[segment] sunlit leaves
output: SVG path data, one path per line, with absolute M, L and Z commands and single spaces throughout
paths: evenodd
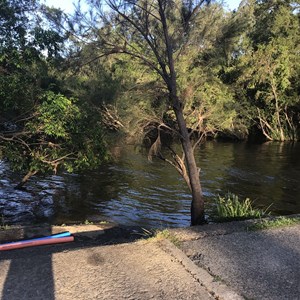
M 7 142 L 4 148 L 4 155 L 15 170 L 21 170 L 52 171 L 56 172 L 59 169 L 65 169 L 69 171 L 78 170 L 86 168 L 95 168 L 104 160 L 106 155 L 101 126 L 99 119 L 91 109 L 85 105 L 81 105 L 74 99 L 69 99 L 62 95 L 51 92 L 47 92 L 42 96 L 41 103 L 36 106 L 33 114 L 24 125 L 24 129 L 20 132 L 16 134 L 11 134 L 11 140 Z
M 0 3 L 1 11 L 0 50 L 0 141 L 1 157 L 8 161 L 12 169 L 20 171 L 46 172 L 50 171 L 55 172 L 59 170 L 76 171 L 86 168 L 96 168 L 106 157 L 105 143 L 103 137 L 100 115 L 93 107 L 74 97 L 64 95 L 70 93 L 67 84 L 63 85 L 61 68 L 57 68 L 56 60 L 62 50 L 63 37 L 57 32 L 45 27 L 38 12 L 32 8 L 37 8 L 35 1 L 27 1 L 17 0 L 13 1 L 5 0 Z M 38 24 L 34 20 L 41 20 Z
M 34 118 L 34 121 L 28 123 L 27 126 L 37 134 L 41 132 L 45 133 L 47 135 L 52 136 L 56 138 L 62 137 L 63 138 L 68 138 L 69 127 L 74 128 L 75 123 L 80 117 L 80 113 L 79 109 L 75 104 L 73 99 L 69 99 L 60 94 L 56 95 L 52 92 L 47 92 L 44 97 L 45 99 L 41 104 L 36 111 L 36 118 Z
M 256 23 L 249 35 L 251 43 L 243 56 L 239 58 L 239 67 L 242 72 L 238 80 L 244 87 L 248 94 L 249 99 L 256 109 L 255 115 L 251 118 L 258 120 L 260 128 L 267 139 L 283 141 L 297 139 L 296 127 L 294 123 L 296 121 L 294 109 L 299 101 L 299 97 L 292 91 L 296 89 L 295 80 L 299 71 L 299 38 L 299 20 L 296 14 L 294 14 L 290 1 L 277 1 L 263 2 L 255 6 Z M 257 110 L 259 114 L 257 117 Z

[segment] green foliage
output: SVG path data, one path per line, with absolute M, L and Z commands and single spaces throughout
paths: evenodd
M 46 59 L 44 55 L 45 51 L 55 45 L 56 49 L 61 44 L 62 40 L 56 33 L 49 30 L 43 30 L 36 24 L 36 20 L 37 5 L 36 1 L 12 1 L 6 0 L 1 2 L 1 14 L 0 51 L 0 122 L 8 122 L 12 119 L 16 120 L 19 116 L 31 110 L 34 105 L 36 100 L 42 92 L 42 80 L 47 77 L 50 66 L 50 56 Z M 47 37 L 52 34 L 52 38 Z M 58 50 L 56 51 L 52 50 L 57 54 Z
M 206 133 L 212 135 L 221 132 L 243 139 L 247 134 L 247 129 L 237 117 L 236 109 L 238 105 L 234 101 L 233 94 L 230 88 L 223 83 L 218 76 L 219 66 L 212 67 L 202 62 L 202 52 L 211 49 L 212 45 L 219 36 L 218 31 L 224 22 L 222 18 L 226 18 L 221 5 L 211 5 L 200 10 L 193 20 L 196 25 L 189 29 L 189 42 L 186 46 L 179 38 L 181 32 L 175 32 L 181 26 L 178 22 L 179 16 L 175 15 L 170 19 L 174 20 L 174 24 L 169 24 L 176 43 L 181 43 L 185 46 L 176 48 L 174 55 L 177 72 L 177 80 L 180 97 L 184 103 L 187 126 L 196 133 Z M 118 53 L 118 56 L 110 57 L 105 63 L 101 60 L 93 62 L 94 65 L 105 65 L 106 69 L 110 71 L 113 78 L 119 82 L 118 91 L 112 101 L 118 112 L 127 135 L 135 139 L 142 138 L 163 123 L 174 129 L 176 121 L 172 106 L 169 102 L 168 92 L 162 78 L 146 64 L 141 64 L 139 59 L 131 58 L 127 55 Z M 130 40 L 134 49 L 143 53 L 149 54 L 149 49 L 144 51 L 141 47 L 147 47 L 137 36 L 136 30 L 134 42 Z M 95 53 L 101 52 L 95 44 L 89 46 Z M 114 33 L 110 27 L 102 30 L 108 30 L 113 37 Z M 165 60 L 165 54 L 159 53 Z M 154 28 L 158 31 L 162 28 Z M 164 51 L 163 48 L 157 51 Z
M 81 53 L 80 58 L 82 66 L 79 68 L 75 61 L 71 67 L 72 73 L 64 74 L 64 84 L 63 89 L 67 91 L 76 97 L 85 101 L 96 107 L 100 107 L 104 104 L 114 104 L 115 99 L 120 91 L 120 84 L 121 78 L 114 69 L 113 63 L 112 59 L 98 60 L 92 63 L 86 63 L 91 57 L 90 51 L 93 51 L 93 55 L 97 54 L 98 50 L 92 47 L 88 50 L 86 46 Z
M 68 128 L 75 129 L 76 123 L 80 119 L 81 115 L 79 108 L 75 104 L 75 99 L 69 99 L 60 94 L 57 95 L 52 92 L 46 92 L 40 106 L 36 110 L 37 117 L 33 121 L 26 124 L 25 130 L 30 130 L 37 135 L 42 133 L 55 139 L 62 138 L 68 139 Z
M 88 220 L 85 220 L 84 225 L 94 225 L 94 223 Z
M 179 81 L 179 88 L 185 103 L 185 113 L 188 117 L 186 119 L 188 127 L 196 132 L 205 133 L 212 135 L 214 135 L 219 132 L 227 132 L 227 134 L 232 134 L 242 138 L 242 134 L 237 135 L 236 119 L 237 115 L 233 95 L 229 88 L 219 79 L 217 74 L 213 69 L 201 66 L 203 65 L 191 67 L 188 61 L 184 61 L 180 64 Z
M 148 19 L 151 30 L 149 37 L 157 49 L 156 55 L 140 32 L 113 14 L 98 15 L 94 14 L 90 24 L 97 30 L 86 31 L 81 41 L 61 30 L 68 23 L 71 29 L 86 29 L 81 18 L 76 24 L 59 10 L 43 8 L 44 15 L 40 15 L 39 1 L 1 0 L 0 9 L 0 152 L 16 171 L 55 171 L 61 168 L 71 171 L 94 167 L 107 157 L 102 127 L 112 128 L 109 123 L 120 122 L 119 130 L 123 130 L 127 136 L 140 140 L 154 132 L 163 123 L 173 130 L 177 129 L 175 115 L 168 96 L 168 87 L 155 69 L 165 69 L 168 75 L 168 59 L 161 22 L 156 18 L 159 13 L 156 5 L 152 6 Z M 189 129 L 196 134 L 203 133 L 213 136 L 223 134 L 240 139 L 247 137 L 252 126 L 257 127 L 268 140 L 299 140 L 300 101 L 299 96 L 300 71 L 299 50 L 299 11 L 292 1 L 249 1 L 243 2 L 237 12 L 227 13 L 219 3 L 203 6 L 191 17 L 190 13 L 194 3 L 177 1 L 174 9 L 166 8 L 166 14 L 173 51 L 178 93 L 183 102 L 186 122 Z M 142 21 L 145 16 L 142 7 L 134 10 L 134 20 L 143 29 Z M 101 118 L 104 106 L 111 108 L 107 112 L 111 119 Z M 68 42 L 69 55 L 63 45 L 65 37 L 70 37 Z M 111 54 L 119 55 L 102 57 L 104 47 Z M 122 9 L 128 9 L 134 3 L 128 3 Z M 139 3 L 147 6 L 148 1 L 144 0 Z M 107 45 L 107 40 L 117 47 Z M 94 41 L 87 44 L 82 41 Z
M 299 75 L 299 37 L 298 33 L 299 23 L 298 13 L 292 1 L 250 1 L 243 1 L 237 12 L 230 13 L 225 11 L 221 5 L 214 3 L 208 6 L 203 6 L 189 20 L 189 4 L 185 2 L 176 2 L 176 9 L 165 9 L 172 43 L 179 95 L 184 104 L 187 126 L 195 133 L 205 133 L 212 136 L 223 135 L 245 140 L 253 127 L 257 127 L 268 140 L 297 140 L 299 128 Z M 102 15 L 98 5 L 91 3 L 91 8 L 100 13 L 90 20 L 95 30 L 88 33 L 97 41 L 82 47 L 87 59 L 103 55 L 104 51 L 118 56 L 110 56 L 104 60 L 92 60 L 94 64 L 84 79 L 88 92 L 86 98 L 103 99 L 114 106 L 114 110 L 118 112 L 126 134 L 135 138 L 145 136 L 163 123 L 174 129 L 176 121 L 172 106 L 169 101 L 165 84 L 155 70 L 168 65 L 168 59 L 164 43 L 161 24 L 155 17 L 158 13 L 158 6 L 147 7 L 147 1 L 142 1 L 139 8 L 135 8 L 130 16 L 142 30 L 146 27 L 141 24 L 148 7 L 151 12 L 146 23 L 151 27 L 150 43 L 155 36 L 156 55 L 150 48 L 149 43 L 143 37 L 141 32 L 113 13 Z M 129 11 L 135 3 L 120 3 L 113 9 Z M 102 67 L 109 73 L 107 79 L 97 72 Z M 81 29 L 87 25 L 81 22 Z M 104 85 L 106 88 L 97 89 Z M 104 24 L 100 29 L 99 24 Z M 161 61 L 156 61 L 159 56 Z M 101 16 L 101 20 L 96 17 Z
M 258 222 L 254 224 L 249 227 L 249 230 L 261 230 L 275 228 L 287 226 L 291 226 L 296 225 L 300 223 L 300 218 L 288 217 L 277 217 L 279 218 L 269 219 L 263 219 Z
M 216 207 L 217 219 L 223 221 L 242 219 L 255 218 L 260 218 L 267 214 L 266 210 L 257 209 L 253 208 L 251 200 L 247 198 L 241 201 L 237 195 L 231 193 L 227 193 L 224 197 L 219 196 L 216 199 Z
M 180 246 L 180 241 L 178 237 L 168 229 L 160 230 L 152 230 L 144 229 L 143 227 L 143 236 L 148 238 L 149 240 L 158 241 L 163 239 L 167 239 L 168 240 L 176 246 Z
M 152 124 L 154 127 L 162 121 L 165 113 L 168 109 L 166 92 L 161 80 L 156 73 L 152 71 L 147 67 L 138 63 L 136 60 L 132 59 L 128 60 L 128 57 L 124 55 L 119 55 L 121 56 L 110 58 L 110 68 L 111 76 L 115 82 L 118 82 L 118 87 L 114 94 L 114 98 L 110 101 L 105 102 L 111 103 L 115 109 L 123 125 L 122 129 L 129 140 L 140 141 L 144 138 L 145 134 L 152 129 Z
M 299 50 L 299 19 L 294 9 L 291 1 L 265 1 L 261 2 L 257 2 L 253 11 L 253 17 L 256 23 L 248 33 L 249 44 L 244 48 L 244 54 L 239 57 L 237 67 L 241 75 L 237 79 L 238 87 L 244 89 L 248 105 L 252 106 L 252 111 L 248 117 L 253 119 L 267 139 L 284 141 L 287 140 L 296 140 L 300 137 L 297 134 L 297 106 L 299 103 L 299 96 L 295 92 L 297 88 L 296 78 L 299 71 L 299 59 L 297 59 Z
M 6 230 L 10 229 L 10 226 L 7 224 L 6 223 L 3 215 L 1 215 L 0 228 L 0 230 Z
M 1 12 L 0 59 L 0 143 L 1 156 L 8 161 L 13 170 L 33 174 L 37 172 L 57 171 L 63 169 L 70 172 L 97 167 L 107 157 L 100 115 L 92 105 L 72 96 L 63 78 L 62 68 L 57 68 L 57 63 L 63 61 L 59 54 L 63 49 L 63 37 L 57 32 L 44 27 L 37 12 L 38 6 L 36 1 L 12 1 L 6 0 L 1 2 Z M 78 93 L 79 96 L 85 96 Z
M 9 162 L 12 168 L 19 171 L 28 170 L 44 172 L 49 171 L 57 171 L 59 167 L 65 169 L 70 172 L 85 169 L 89 169 L 97 167 L 106 157 L 105 146 L 103 139 L 103 135 L 99 119 L 87 105 L 81 105 L 73 98 L 69 99 L 62 95 L 51 92 L 46 92 L 43 96 L 40 104 L 35 107 L 35 112 L 24 125 L 24 129 L 16 134 L 18 135 L 11 135 L 11 140 L 6 142 L 3 149 L 3 154 Z

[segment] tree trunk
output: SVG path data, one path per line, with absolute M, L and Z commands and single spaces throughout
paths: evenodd
M 191 211 L 191 225 L 199 225 L 205 223 L 204 206 L 204 201 L 201 187 L 199 170 L 196 164 L 193 148 L 190 139 L 183 114 L 183 110 L 181 101 L 179 100 L 177 96 L 173 96 L 171 100 L 172 100 L 174 106 L 174 110 L 179 128 L 181 136 L 181 142 L 185 156 L 186 163 L 190 184 L 192 196 Z
M 23 189 L 23 187 L 25 184 L 29 179 L 29 178 L 37 173 L 37 171 L 29 171 L 23 178 L 21 182 L 14 188 L 17 189 Z

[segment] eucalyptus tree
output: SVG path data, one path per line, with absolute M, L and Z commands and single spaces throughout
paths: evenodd
M 165 88 L 167 99 L 164 100 L 168 106 L 172 108 L 176 118 L 178 135 L 180 139 L 183 151 L 182 159 L 175 153 L 173 153 L 174 160 L 171 162 L 183 177 L 191 191 L 192 196 L 191 211 L 191 225 L 204 223 L 204 202 L 200 179 L 200 170 L 197 166 L 194 154 L 194 146 L 191 140 L 191 135 L 188 131 L 184 114 L 185 99 L 178 89 L 178 60 L 190 46 L 192 32 L 196 29 L 193 22 L 200 12 L 203 5 L 211 1 L 201 0 L 197 1 L 165 0 L 146 0 L 132 1 L 108 0 L 104 2 L 89 0 L 90 10 L 89 17 L 77 13 L 78 19 L 77 28 L 82 29 L 84 33 L 80 38 L 96 49 L 94 59 L 110 55 L 126 55 L 155 72 Z M 160 135 L 152 147 L 152 152 L 162 157 L 160 151 Z M 167 125 L 162 123 L 158 127 L 158 132 Z

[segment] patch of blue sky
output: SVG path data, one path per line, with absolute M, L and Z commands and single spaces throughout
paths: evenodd
M 72 13 L 74 10 L 74 1 L 70 0 L 41 0 L 41 2 L 51 7 L 60 8 L 66 13 Z M 232 10 L 237 9 L 241 1 L 242 0 L 225 0 L 224 3 L 226 7 L 230 10 Z M 84 9 L 85 5 L 85 1 L 81 1 L 82 6 Z

